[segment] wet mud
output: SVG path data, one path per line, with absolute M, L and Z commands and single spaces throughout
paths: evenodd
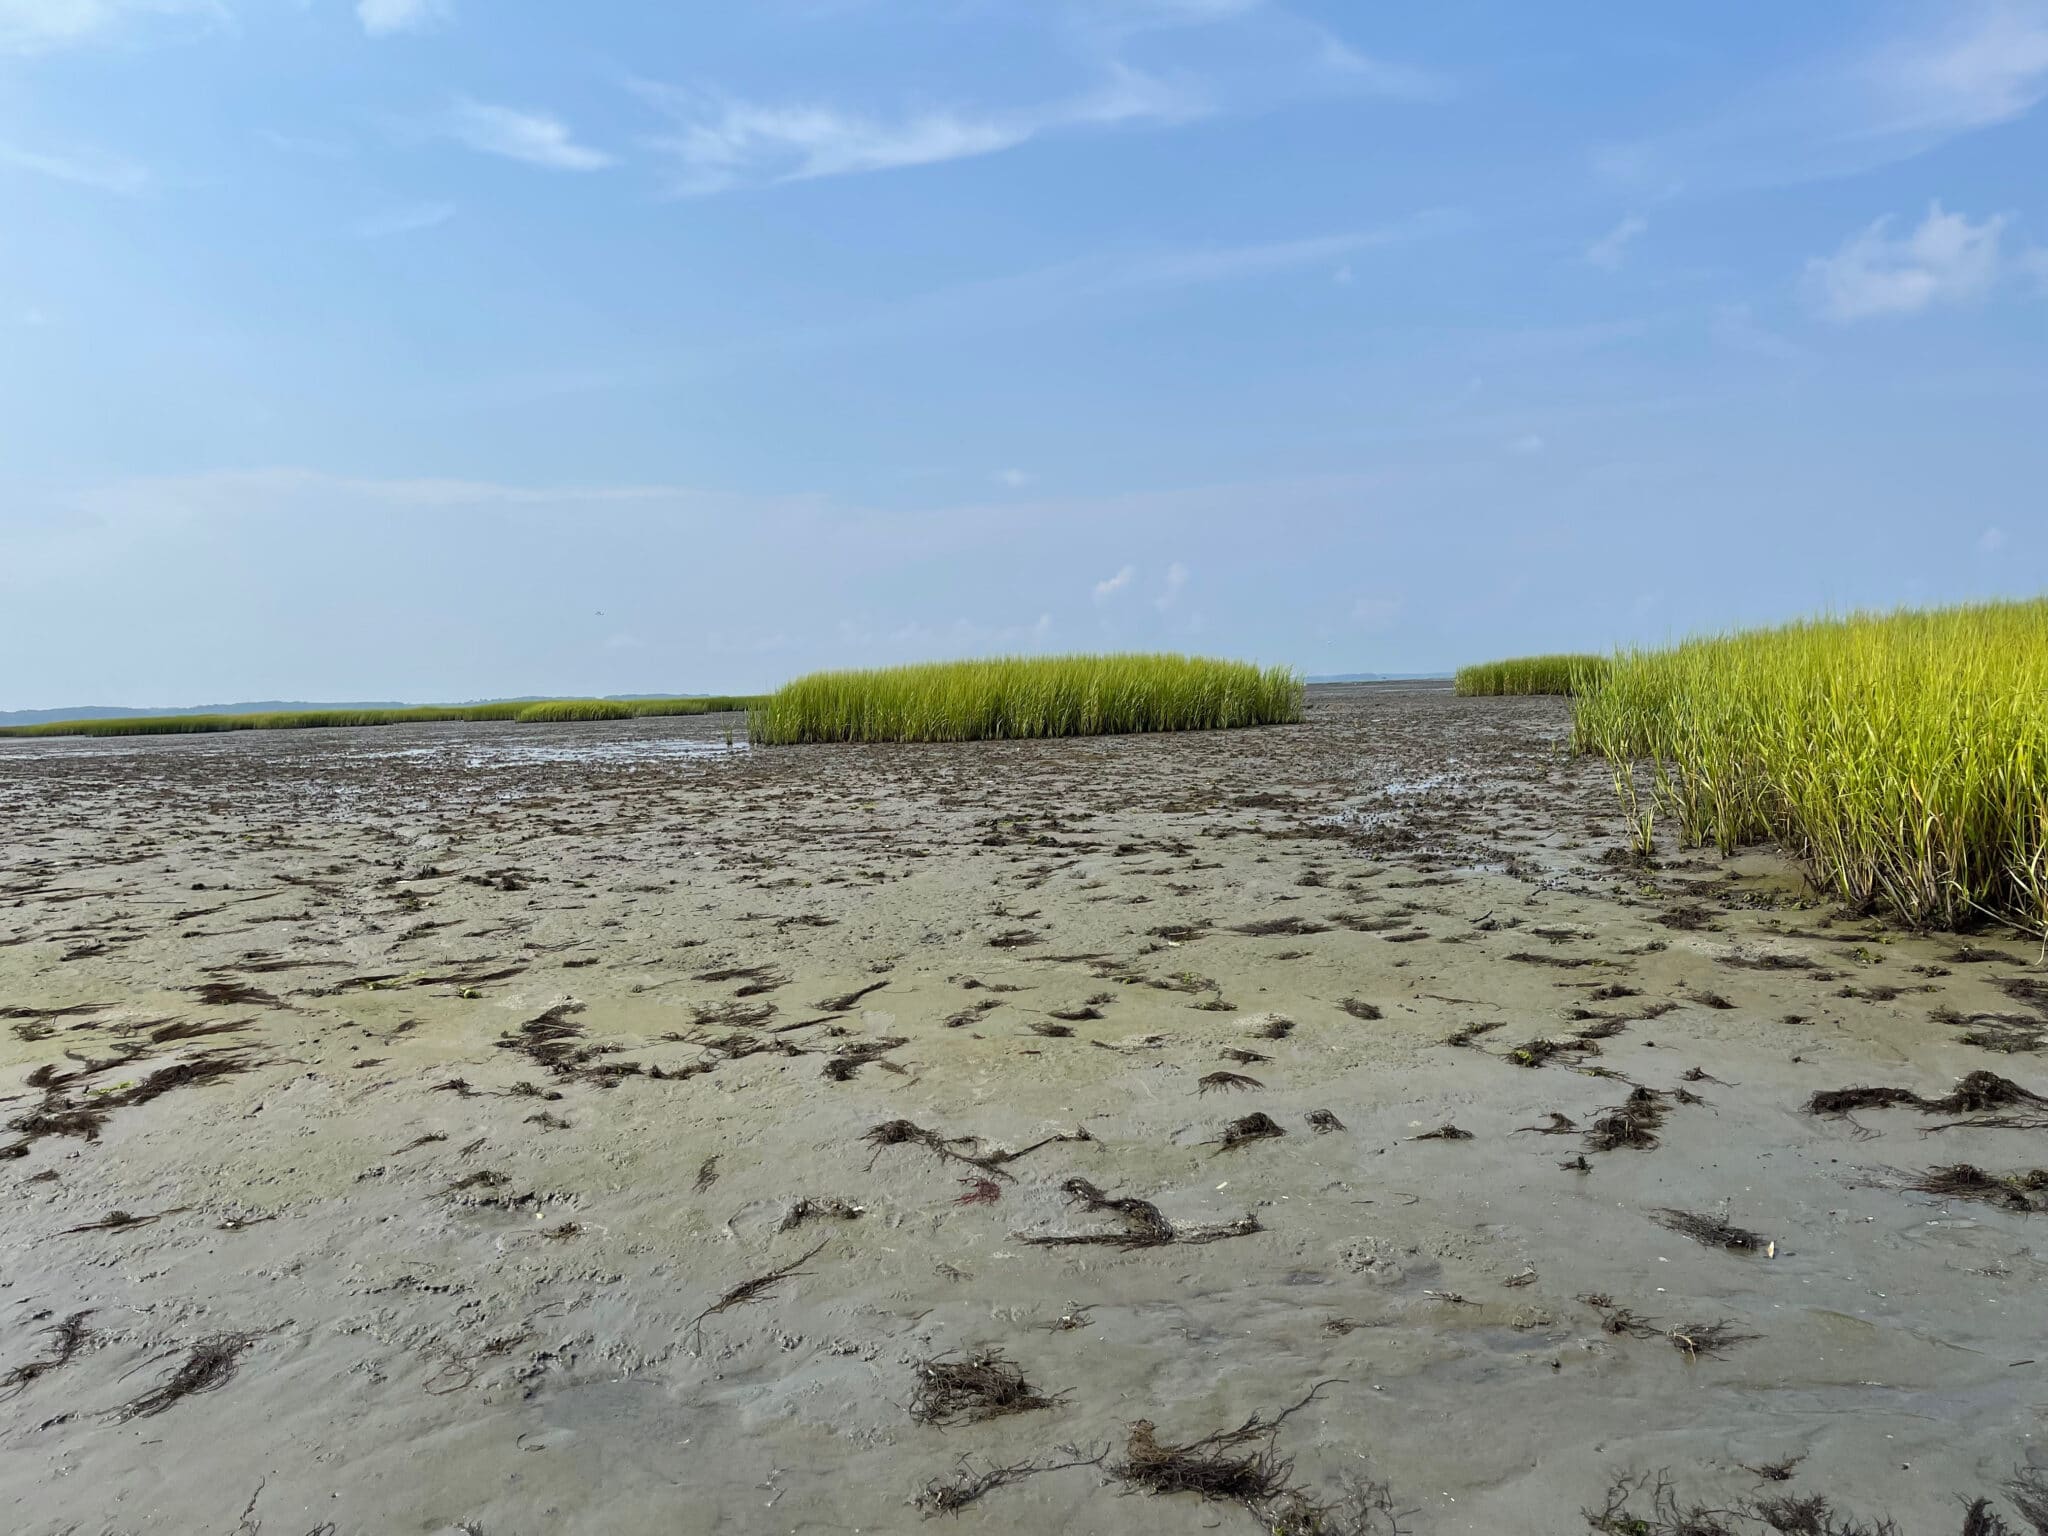
M 0 743 L 0 1500 L 20 1532 L 885 1532 L 936 1523 L 1007 1532 L 2048 1531 L 2040 1212 L 2048 1209 L 2048 975 L 2023 934 L 1913 934 L 1833 905 L 1775 853 L 1634 852 L 1604 768 L 1564 757 L 1557 700 L 1460 700 L 1431 688 L 1315 688 L 1304 726 L 1173 738 L 749 750 L 731 718 Z

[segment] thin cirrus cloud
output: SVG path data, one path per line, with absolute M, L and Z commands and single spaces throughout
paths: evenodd
M 650 139 L 650 147 L 671 164 L 673 189 L 688 196 L 747 185 L 799 181 L 929 165 L 996 154 L 1054 132 L 1140 123 L 1167 124 L 1204 116 L 1208 104 L 1184 90 L 1123 66 L 1114 66 L 1103 86 L 1082 96 L 1006 112 L 959 108 L 934 108 L 892 117 L 815 103 L 774 105 L 643 82 L 641 96 L 675 120 L 673 130 Z
M 1406 101 L 1442 101 L 1455 94 L 1453 83 L 1438 72 L 1370 55 L 1349 44 L 1332 29 L 1272 0 L 1078 0 L 1063 7 L 1066 25 L 1077 35 L 1091 39 L 1098 49 L 1112 52 L 1125 42 L 1145 34 L 1230 25 L 1238 29 L 1248 64 L 1265 48 L 1288 60 L 1283 73 L 1293 77 L 1279 95 L 1319 85 Z
M 1585 259 L 1592 265 L 1606 271 L 1616 271 L 1624 264 L 1631 246 L 1645 234 L 1649 228 L 1648 221 L 1639 215 L 1631 215 L 1621 220 L 1616 226 L 1585 250 Z
M 589 172 L 614 164 L 612 156 L 578 142 L 565 122 L 547 113 L 526 111 L 466 98 L 458 100 L 445 117 L 446 134 L 475 151 L 553 170 Z
M 0 140 L 0 169 L 10 169 L 118 196 L 136 197 L 148 190 L 152 180 L 146 169 L 122 159 L 97 152 L 73 153 L 38 150 Z
M 1918 227 L 1894 235 L 1892 219 L 1882 217 L 1848 239 L 1833 256 L 1810 259 L 1804 274 L 1808 301 L 1821 316 L 1837 322 L 1916 314 L 1935 307 L 1980 301 L 1990 295 L 2014 264 L 2002 244 L 2008 219 L 1998 214 L 1974 222 L 1965 214 L 1948 212 L 1936 201 Z M 2039 253 L 2021 255 L 2019 264 L 2031 264 Z
M 1785 185 L 1858 174 L 1920 155 L 1960 136 L 2024 117 L 2048 97 L 2048 0 L 1976 0 L 1947 7 L 1921 7 L 1910 25 L 1759 83 L 1719 112 L 1689 126 L 1629 142 L 1601 144 L 1593 153 L 1593 167 L 1602 180 L 1638 191 L 1709 193 L 1736 188 Z
M 219 0 L 0 0 L 0 54 L 39 54 L 112 40 L 130 25 L 173 19 L 210 24 L 227 22 L 229 15 Z
M 1869 78 L 1890 111 L 1887 127 L 1898 131 L 1928 129 L 1951 131 L 1992 125 L 2023 116 L 2048 95 L 2048 0 L 1981 0 L 1978 4 L 1960 7 L 1955 17 L 1933 32 L 1901 40 L 1876 52 L 1865 65 Z
M 364 32 L 372 37 L 382 37 L 422 30 L 448 20 L 452 15 L 452 0 L 357 0 L 356 13 Z

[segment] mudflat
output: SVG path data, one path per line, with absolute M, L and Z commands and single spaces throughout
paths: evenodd
M 1775 854 L 1632 853 L 1605 767 L 1563 755 L 1564 704 L 1367 687 L 1314 689 L 1305 725 L 1216 734 L 966 745 L 745 749 L 730 718 L 0 743 L 0 1507 L 20 1532 L 886 1532 L 936 1521 L 1001 1532 L 1537 1532 L 1669 1530 L 1695 1504 L 1747 1532 L 1784 1498 L 1823 1498 L 1856 1527 L 1958 1532 L 1978 1497 L 2009 1521 L 2048 1398 L 2038 1206 L 2048 1203 L 2048 982 L 2023 936 L 1911 934 L 1835 908 Z

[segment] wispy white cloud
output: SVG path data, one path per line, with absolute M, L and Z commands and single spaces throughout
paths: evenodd
M 0 166 L 120 196 L 138 196 L 149 188 L 151 177 L 145 168 L 120 158 L 97 152 L 59 152 L 32 149 L 12 143 L 0 142 Z
M 1889 131 L 1969 129 L 2008 121 L 2026 114 L 2048 94 L 2048 0 L 1980 0 L 1973 4 L 1951 7 L 1934 28 L 1891 41 L 1872 52 L 1863 69 L 1889 110 L 1889 120 L 1881 125 Z
M 362 239 L 384 239 L 427 230 L 443 224 L 455 217 L 457 210 L 452 203 L 424 203 L 391 208 L 368 215 L 355 224 L 354 231 Z
M 549 169 L 584 172 L 600 169 L 614 163 L 610 155 L 579 143 L 568 126 L 556 117 L 463 98 L 457 101 L 446 116 L 446 132 L 474 150 Z
M 1025 122 L 978 119 L 950 111 L 935 111 L 888 123 L 818 106 L 776 107 L 729 101 L 703 120 L 654 141 L 652 146 L 678 163 L 677 190 L 687 193 L 712 192 L 753 180 L 794 180 L 923 165 L 995 153 L 1026 141 L 1036 131 Z
M 649 141 L 673 165 L 676 191 L 697 195 L 746 184 L 797 181 L 936 164 L 1004 152 L 1050 132 L 1142 122 L 1166 123 L 1203 115 L 1205 104 L 1184 90 L 1118 65 L 1099 88 L 1081 97 L 1008 111 L 947 107 L 929 108 L 893 116 L 870 114 L 819 103 L 774 105 L 644 83 L 640 94 L 675 120 L 676 128 Z
M 2003 530 L 1996 526 L 1990 526 L 1983 530 L 1976 542 L 1976 546 L 1979 552 L 1986 555 L 1994 555 L 2005 549 L 2007 537 Z
M 1087 87 L 1018 105 L 958 100 L 882 106 L 826 99 L 774 100 L 738 91 L 642 82 L 638 90 L 673 123 L 648 142 L 673 165 L 673 189 L 688 196 L 741 187 L 928 166 L 995 155 L 1056 135 L 1126 126 L 1173 126 L 1228 112 L 1256 112 L 1316 97 L 1369 95 L 1402 100 L 1438 100 L 1449 94 L 1449 82 L 1429 71 L 1376 58 L 1277 0 L 1046 0 L 1027 6 L 1003 7 L 1044 28 L 1052 45 L 1071 55 Z M 1174 34 L 1199 30 L 1226 32 L 1228 43 L 1180 41 Z M 965 4 L 947 9 L 971 20 L 984 6 Z
M 357 0 L 356 13 L 365 32 L 375 38 L 408 31 L 421 30 L 446 20 L 453 12 L 452 0 Z
M 1966 215 L 1946 213 L 1937 201 L 1919 226 L 1903 236 L 1890 234 L 1891 220 L 1883 217 L 1849 239 L 1833 256 L 1809 260 L 1804 278 L 1810 303 L 1824 317 L 1841 323 L 1878 316 L 1914 314 L 1936 306 L 1981 300 L 1993 290 L 2007 266 L 2001 240 L 2008 220 L 1999 214 L 1974 223 Z
M 1909 21 L 1749 86 L 1703 121 L 1631 142 L 1600 145 L 1591 159 L 1600 179 L 1641 194 L 1681 186 L 1694 193 L 1780 185 L 1858 174 L 1924 153 L 1958 136 L 2020 118 L 2048 98 L 2048 0 L 1959 0 L 1951 5 L 1886 8 Z
M 1234 24 L 1247 45 L 1246 58 L 1274 56 L 1288 60 L 1297 78 L 1293 85 L 1320 84 L 1397 100 L 1438 101 L 1453 94 L 1451 81 L 1437 72 L 1381 58 L 1353 46 L 1330 27 L 1271 0 L 1071 0 L 1065 9 L 1069 26 L 1093 40 L 1097 48 L 1113 52 L 1121 43 L 1144 34 Z
M 1543 453 L 1547 446 L 1546 441 L 1539 433 L 1528 432 L 1511 439 L 1507 445 L 1509 452 L 1523 456 L 1533 456 Z
M 1096 583 L 1093 588 L 1093 598 L 1098 603 L 1107 602 L 1131 586 L 1136 578 L 1135 566 L 1125 565 L 1114 574 Z
M 1013 467 L 997 471 L 994 477 L 997 483 L 1011 490 L 1019 490 L 1031 484 L 1034 478 L 1028 471 Z
M 1647 232 L 1649 225 L 1647 219 L 1639 215 L 1630 215 L 1624 218 L 1603 236 L 1588 246 L 1584 254 L 1588 263 L 1603 270 L 1612 271 L 1618 270 L 1626 260 L 1630 247 Z
M 179 18 L 204 24 L 224 23 L 231 18 L 221 0 L 0 0 L 0 54 L 33 54 L 113 40 L 130 24 L 154 19 Z
M 1332 74 L 1355 90 L 1390 100 L 1422 103 L 1446 101 L 1456 94 L 1451 80 L 1438 72 L 1383 59 L 1355 49 L 1327 29 L 1314 26 L 1315 57 Z

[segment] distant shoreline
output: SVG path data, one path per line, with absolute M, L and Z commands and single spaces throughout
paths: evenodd
M 246 701 L 238 703 L 172 707 L 87 706 L 36 710 L 0 711 L 0 727 L 37 725 L 58 722 L 142 718 L 172 718 L 194 716 L 240 716 L 264 714 L 410 710 L 424 708 L 478 708 L 496 705 L 537 704 L 566 696 L 549 694 L 536 694 L 461 701 L 453 704 L 416 705 L 395 701 L 314 702 L 310 701 Z M 723 696 L 704 694 L 633 693 L 590 697 L 602 702 L 633 703 L 672 699 L 694 699 Z

